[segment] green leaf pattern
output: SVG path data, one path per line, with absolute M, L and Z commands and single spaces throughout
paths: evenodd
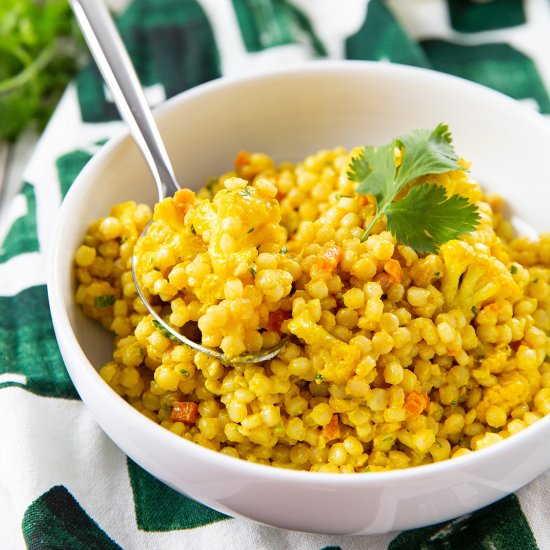
M 30 550 L 49 549 L 80 549 L 91 548 L 99 550 L 121 550 L 121 547 L 112 540 L 83 509 L 73 495 L 63 486 L 54 486 L 34 501 L 26 510 L 23 519 L 22 528 L 27 546 Z

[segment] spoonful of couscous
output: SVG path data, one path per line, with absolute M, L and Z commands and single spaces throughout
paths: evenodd
M 212 201 L 197 200 L 192 190 L 180 189 L 164 145 L 127 52 L 104 4 L 95 0 L 71 0 L 71 5 L 84 36 L 122 117 L 126 122 L 150 169 L 158 189 L 159 200 L 152 220 L 138 239 L 131 258 L 133 283 L 156 328 L 171 340 L 178 341 L 218 359 L 235 363 L 255 363 L 274 358 L 287 340 L 279 335 L 280 324 L 289 315 L 277 308 L 281 300 L 290 294 L 294 274 L 298 276 L 299 266 L 279 253 L 286 239 L 285 231 L 279 223 L 281 216 L 274 185 L 266 179 L 250 185 L 242 178 L 228 178 L 223 189 Z M 104 232 L 117 234 L 117 222 L 114 217 L 103 220 Z

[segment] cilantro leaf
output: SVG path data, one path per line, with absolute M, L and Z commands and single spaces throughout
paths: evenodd
M 452 195 L 447 198 L 444 187 L 434 184 L 422 184 L 413 186 L 402 200 L 392 203 L 386 211 L 388 229 L 396 237 L 399 242 L 412 247 L 419 252 L 428 253 L 436 252 L 438 246 L 450 240 L 458 238 L 462 234 L 473 231 L 480 219 L 475 205 L 469 203 L 468 199 L 459 195 Z
M 361 151 L 361 153 L 350 161 L 348 168 L 348 174 L 349 179 L 353 181 L 360 182 L 367 178 L 371 171 L 371 168 L 365 157 L 366 157 L 365 150 L 366 148 L 372 149 L 375 154 L 377 152 L 376 148 L 369 146 L 365 146 Z
M 394 157 L 394 147 L 393 143 L 378 148 L 369 146 L 364 147 L 360 156 L 353 159 L 350 165 L 350 171 L 348 175 L 351 180 L 359 182 L 355 192 L 362 194 L 372 193 L 380 204 L 386 195 L 392 192 L 396 171 L 396 167 Z
M 397 184 L 400 190 L 410 181 L 424 175 L 442 173 L 463 168 L 457 163 L 458 157 L 453 150 L 451 137 L 447 125 L 439 124 L 433 131 L 425 130 L 417 130 L 396 140 L 403 153 L 403 159 L 398 171 Z
M 376 214 L 360 240 L 365 241 L 376 222 L 386 214 L 388 228 L 399 241 L 410 246 L 420 252 L 434 252 L 438 245 L 474 230 L 479 220 L 476 207 L 470 204 L 466 198 L 455 195 L 446 198 L 445 189 L 436 185 L 413 187 L 404 198 L 397 202 L 395 200 L 409 183 L 420 177 L 463 169 L 458 163 L 458 157 L 453 149 L 451 135 L 446 125 L 440 124 L 433 130 L 417 130 L 395 139 L 390 144 L 377 147 L 367 146 L 349 163 L 348 178 L 358 183 L 355 192 L 361 194 L 372 194 L 377 200 Z M 396 165 L 396 149 L 401 153 L 401 163 Z

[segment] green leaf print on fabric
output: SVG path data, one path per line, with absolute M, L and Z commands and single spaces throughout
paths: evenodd
M 542 113 L 550 113 L 550 98 L 532 59 L 505 43 L 498 43 L 469 46 L 460 45 L 440 40 L 425 40 L 420 43 L 434 69 L 468 79 L 487 86 L 517 99 L 535 99 Z
M 146 531 L 168 531 L 178 529 L 191 529 L 231 518 L 207 507 L 177 492 L 155 478 L 134 462 L 127 459 L 128 471 L 133 492 L 137 524 L 139 529 Z
M 92 154 L 83 150 L 76 150 L 59 157 L 56 161 L 56 167 L 57 167 L 61 193 L 64 198 L 75 179 L 87 163 L 92 158 Z
M 512 494 L 494 504 L 474 513 L 466 515 L 449 522 L 423 528 L 402 532 L 388 545 L 388 550 L 408 550 L 412 549 L 433 550 L 443 549 L 448 550 L 539 550 L 526 518 L 523 513 L 517 496 Z
M 327 56 L 326 49 L 315 33 L 309 19 L 299 10 L 284 0 L 232 0 L 234 9 L 247 52 L 256 52 L 273 47 L 291 44 L 297 44 L 303 42 L 303 38 L 308 39 L 316 54 L 320 56 Z
M 34 501 L 26 510 L 22 522 L 22 529 L 28 550 L 51 550 L 55 549 L 88 550 L 114 550 L 122 548 L 112 540 L 85 511 L 69 491 L 63 485 L 53 487 Z
M 61 357 L 55 337 L 48 304 L 46 286 L 42 285 L 26 289 L 12 297 L 0 297 L 0 311 L 10 313 L 6 315 L 0 315 L 0 374 L 6 375 L 0 385 L 0 389 L 11 386 L 20 386 L 38 395 L 72 399 L 79 399 L 78 395 L 72 384 Z
M 144 87 L 162 83 L 167 98 L 202 83 L 220 77 L 219 57 L 215 40 L 209 21 L 197 0 L 134 0 L 126 11 L 119 19 L 117 24 Z M 98 122 L 120 119 L 115 105 L 106 99 L 103 81 L 93 62 L 77 76 L 77 87 L 82 119 L 86 122 Z
M 328 54 L 324 44 L 315 31 L 309 18 L 299 9 L 289 4 L 289 8 L 296 19 L 298 27 L 304 32 L 311 42 L 314 52 L 321 57 L 326 57 Z
M 25 182 L 19 195 L 26 201 L 26 213 L 15 220 L 11 228 L 5 238 L 3 243 L 0 243 L 0 263 L 4 263 L 11 258 L 20 254 L 31 252 L 35 252 L 39 250 L 39 245 L 37 232 L 36 213 L 36 199 L 33 185 Z
M 471 0 L 447 0 L 449 10 L 451 25 L 456 31 L 467 33 L 487 31 L 512 27 L 527 23 L 522 0 L 493 0 L 489 2 L 474 2 Z
M 360 60 L 385 61 L 423 67 L 429 67 L 429 63 L 422 50 L 417 44 L 409 38 L 391 12 L 382 0 L 370 0 L 365 19 L 360 29 L 346 40 L 345 47 L 345 55 L 347 59 Z

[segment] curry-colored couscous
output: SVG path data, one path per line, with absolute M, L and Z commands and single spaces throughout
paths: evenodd
M 468 171 L 457 170 L 429 177 L 449 194 L 459 193 L 477 206 L 481 221 L 474 232 L 441 245 L 438 254 L 421 254 L 397 242 L 380 219 L 364 242 L 360 239 L 375 213 L 372 197 L 357 194 L 347 171 L 353 153 L 340 148 L 318 152 L 299 163 L 277 165 L 265 154 L 238 153 L 233 171 L 211 181 L 197 194 L 185 189 L 155 206 L 154 221 L 143 238 L 137 239 L 152 216 L 149 207 L 128 202 L 113 207 L 108 217 L 93 222 L 75 256 L 76 300 L 89 315 L 115 334 L 114 358 L 99 373 L 113 389 L 144 415 L 180 436 L 230 456 L 281 467 L 324 472 L 364 472 L 403 468 L 454 458 L 498 442 L 528 427 L 550 411 L 550 233 L 535 242 L 516 236 L 502 215 L 503 200 L 483 193 Z M 137 295 L 130 270 L 134 244 L 141 285 L 162 317 L 176 328 L 196 321 L 205 345 L 221 348 L 228 357 L 273 346 L 285 335 L 290 340 L 276 358 L 261 364 L 227 364 L 181 344 L 150 317 Z

